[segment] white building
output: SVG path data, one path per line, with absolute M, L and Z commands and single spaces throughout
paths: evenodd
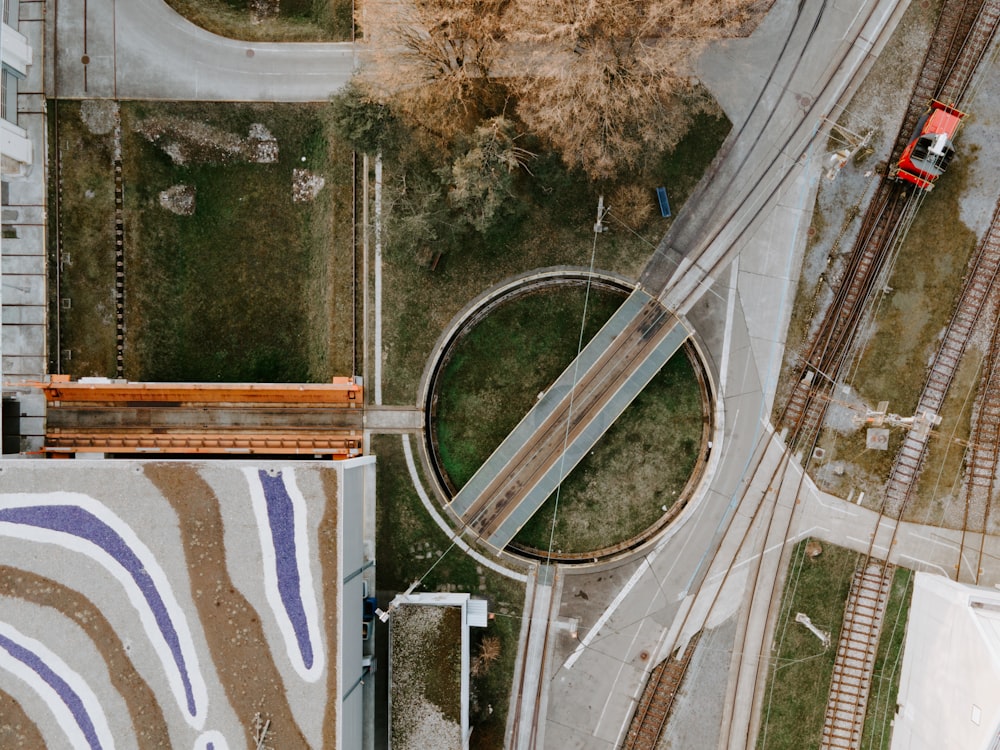
M 941 576 L 918 572 L 915 577 L 891 747 L 895 750 L 940 750 L 947 748 L 966 750 L 996 750 L 1000 745 L 1000 591 L 957 583 Z
M 0 28 L 0 57 L 2 64 L 0 106 L 0 152 L 3 176 L 23 174 L 25 170 L 33 161 L 32 146 L 26 130 L 18 124 L 18 82 L 26 79 L 32 60 L 32 48 L 25 36 L 16 29 L 17 20 L 10 11 L 18 7 L 18 3 L 3 0 L 3 22 Z
M 44 79 L 41 53 L 45 29 L 46 3 L 30 3 L 19 0 L 2 0 L 0 39 L 0 168 L 2 175 L 2 233 L 0 240 L 0 383 L 3 389 L 2 449 L 5 454 L 39 449 L 43 432 L 44 402 L 18 383 L 39 379 L 46 372 L 47 342 L 46 201 L 46 168 L 45 151 L 46 129 Z

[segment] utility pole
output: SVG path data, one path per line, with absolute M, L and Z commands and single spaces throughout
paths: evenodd
M 604 196 L 600 195 L 597 211 L 597 218 L 593 228 L 594 234 L 599 234 L 608 231 L 608 227 L 603 224 L 603 217 L 606 213 L 604 205 Z

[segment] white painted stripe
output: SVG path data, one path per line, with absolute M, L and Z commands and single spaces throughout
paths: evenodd
M 615 612 L 630 592 L 650 567 L 662 548 L 657 547 L 644 557 L 641 563 L 612 602 L 608 606 L 563 665 L 567 669 L 571 669 L 584 651 Z
M 524 583 L 528 580 L 526 575 L 507 568 L 486 557 L 469 546 L 448 524 L 431 501 L 421 482 L 413 457 L 408 434 L 403 434 L 402 439 L 405 458 L 412 483 L 422 503 L 435 522 L 448 537 L 461 549 L 472 557 L 480 564 L 506 577 Z
M 131 527 L 100 502 L 86 495 L 62 491 L 47 493 L 13 493 L 0 496 L 0 507 L 27 507 L 39 505 L 75 505 L 85 510 L 116 531 L 139 559 L 152 580 L 173 623 L 187 670 L 195 705 L 195 714 L 188 713 L 186 693 L 171 651 L 144 596 L 129 572 L 102 548 L 79 536 L 23 524 L 0 522 L 0 535 L 57 546 L 85 555 L 101 565 L 121 584 L 137 613 L 149 640 L 160 659 L 171 689 L 188 724 L 199 731 L 204 725 L 208 702 L 207 689 L 201 672 L 190 629 L 166 575 L 152 552 L 140 539 Z
M 93 726 L 102 750 L 113 750 L 116 745 L 103 709 L 95 694 L 83 677 L 67 665 L 65 661 L 39 641 L 23 634 L 8 623 L 0 622 L 0 634 L 36 655 L 72 689 L 80 699 Z M 27 665 L 13 656 L 4 648 L 0 647 L 0 668 L 9 672 L 33 689 L 44 701 L 73 747 L 80 750 L 92 750 L 90 745 L 70 709 L 53 687 Z
M 194 750 L 207 750 L 209 743 L 212 745 L 212 750 L 229 750 L 228 744 L 223 734 L 215 729 L 201 734 L 195 741 Z

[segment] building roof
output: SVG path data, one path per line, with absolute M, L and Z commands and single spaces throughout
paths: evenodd
M 1000 591 L 955 582 L 940 576 L 919 572 L 915 576 L 914 591 L 909 616 L 892 742 L 893 750 L 935 750 L 952 747 L 967 750 L 993 750 L 997 745 L 1000 729 Z

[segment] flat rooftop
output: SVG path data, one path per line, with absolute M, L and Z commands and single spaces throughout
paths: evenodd
M 346 466 L 372 462 L 190 461 L 161 462 L 15 459 L 0 462 L 0 687 L 12 700 L 0 702 L 1 745 L 26 747 L 59 746 L 84 737 L 95 747 L 152 746 L 216 748 L 244 746 L 256 716 L 269 725 L 268 743 L 285 748 L 336 747 L 338 713 L 338 658 L 351 660 L 338 641 L 342 619 L 342 498 L 338 498 Z M 20 724 L 20 736 L 9 734 Z

